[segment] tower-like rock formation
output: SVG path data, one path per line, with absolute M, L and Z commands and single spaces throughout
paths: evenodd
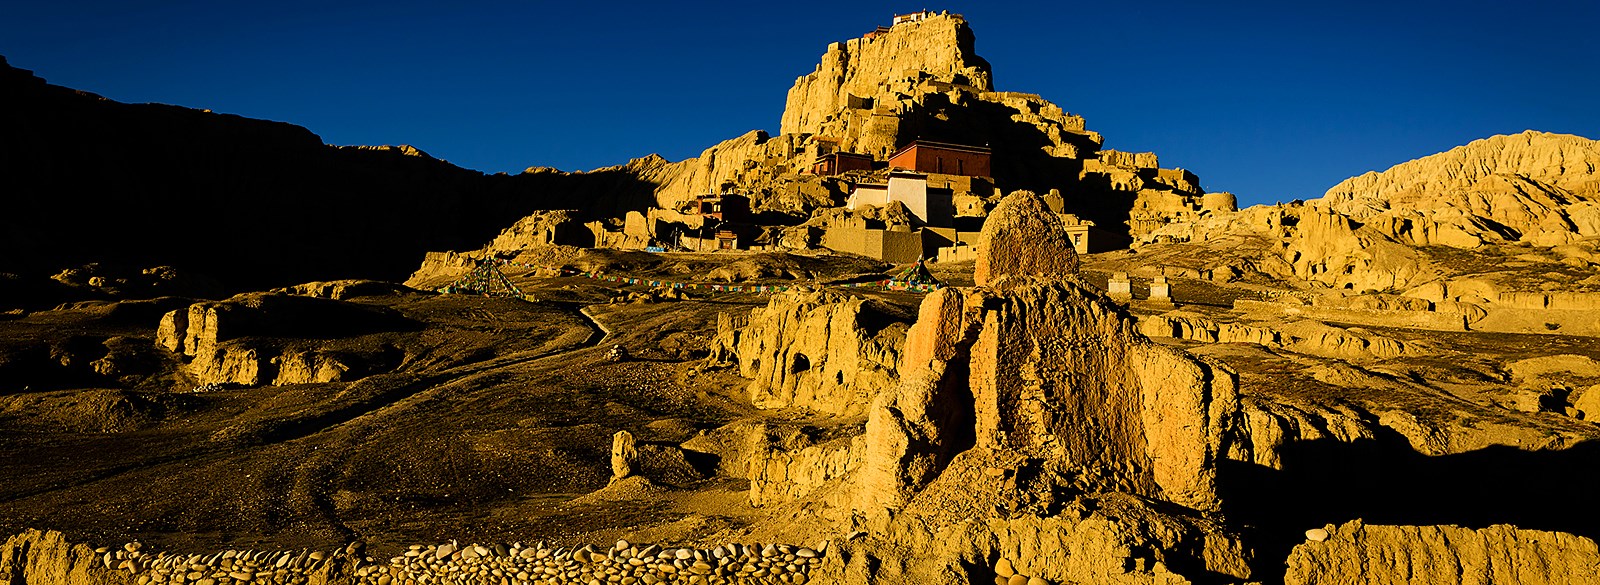
M 866 466 L 859 512 L 903 507 L 958 451 L 967 448 L 1001 451 L 1043 461 L 1046 469 L 1087 492 L 1116 491 L 1169 501 L 1202 510 L 1217 507 L 1215 472 L 1237 423 L 1239 405 L 1233 373 L 1174 349 L 1156 345 L 1137 332 L 1133 321 L 1076 278 L 1077 260 L 1066 237 L 1037 196 L 1020 191 L 1007 197 L 987 221 L 979 247 L 977 289 L 946 289 L 929 295 L 908 335 L 898 391 L 880 396 L 868 424 Z M 1037 254 L 1023 256 L 1023 241 Z
M 907 335 L 899 369 L 900 384 L 875 398 L 863 433 L 851 447 L 853 460 L 838 492 L 813 498 L 836 515 L 830 522 L 866 530 L 869 536 L 851 547 L 849 561 L 827 576 L 843 582 L 967 583 L 1024 573 L 1052 582 L 1185 583 L 1174 571 L 1249 576 L 1240 541 L 1203 512 L 1219 509 L 1215 471 L 1223 457 L 1243 453 L 1240 405 L 1233 372 L 1153 342 L 1137 332 L 1133 320 L 1079 278 L 1071 246 L 1042 201 L 1030 192 L 1009 195 L 987 220 L 977 262 L 989 270 L 972 289 L 947 288 L 928 295 Z
M 755 208 L 807 213 L 832 196 L 841 201 L 850 185 L 804 173 L 818 156 L 838 151 L 869 155 L 881 162 L 912 141 L 933 141 L 989 148 L 992 153 L 992 181 L 967 181 L 964 177 L 950 176 L 962 191 L 956 195 L 991 203 L 1002 190 L 1061 191 L 1066 212 L 1091 220 L 1106 233 L 1139 235 L 1176 220 L 1197 216 L 1219 206 L 1208 207 L 1196 176 L 1182 169 L 1159 169 L 1156 154 L 1102 150 L 1102 135 L 1087 129 L 1085 120 L 1035 94 L 995 90 L 989 63 L 975 53 L 975 33 L 960 15 L 943 13 L 878 29 L 864 36 L 830 44 L 815 70 L 799 77 L 789 91 L 777 136 L 754 132 L 713 146 L 696 159 L 652 166 L 648 180 L 658 183 L 657 204 L 670 208 L 695 195 L 727 189 L 751 196 Z
M 909 94 L 918 83 L 927 80 L 971 87 L 979 91 L 992 91 L 990 64 L 974 53 L 974 36 L 966 21 L 957 15 L 940 14 L 921 21 L 897 24 L 884 33 L 831 44 L 814 72 L 799 77 L 789 92 L 779 131 L 784 134 L 815 134 L 822 130 L 825 120 L 841 111 L 877 102 L 894 102 L 897 94 Z

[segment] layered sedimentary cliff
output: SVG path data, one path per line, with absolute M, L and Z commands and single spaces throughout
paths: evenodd
M 1435 244 L 1469 248 L 1487 240 L 1520 240 L 1543 246 L 1563 244 L 1582 237 L 1600 235 L 1600 142 L 1577 136 L 1530 131 L 1518 134 L 1493 136 L 1446 151 L 1345 180 L 1329 190 L 1321 201 L 1333 210 L 1357 220 L 1386 219 L 1391 222 L 1408 224 L 1393 230 L 1395 236 L 1415 245 Z
M 1228 247 L 1237 263 L 1247 263 L 1265 273 L 1353 289 L 1407 289 L 1445 277 L 1459 268 L 1441 264 L 1429 247 L 1475 249 L 1490 244 L 1572 247 L 1582 266 L 1591 263 L 1581 244 L 1600 233 L 1600 142 L 1576 136 L 1530 131 L 1515 135 L 1490 137 L 1447 151 L 1349 179 L 1331 188 L 1323 198 L 1306 202 L 1254 207 L 1234 213 L 1219 212 L 1199 215 L 1155 230 L 1142 238 L 1146 242 L 1184 242 Z M 1265 240 L 1265 245 L 1239 246 L 1241 240 Z

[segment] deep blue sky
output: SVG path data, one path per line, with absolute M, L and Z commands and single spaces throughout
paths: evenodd
M 1112 149 L 1158 152 L 1163 165 L 1193 169 L 1210 191 L 1235 191 L 1243 204 L 1316 197 L 1339 180 L 1496 134 L 1536 129 L 1600 138 L 1600 1 L 1524 2 L 1287 2 L 1206 4 L 1198 2 L 950 2 L 945 4 L 841 2 L 782 3 L 466 2 L 20 2 L 0 0 L 0 54 L 56 84 L 92 91 L 120 101 L 168 103 L 300 124 L 334 144 L 410 144 L 459 165 L 494 173 L 545 165 L 573 171 L 613 165 L 654 151 L 676 161 L 753 128 L 775 131 L 793 78 L 811 71 L 828 43 L 859 35 L 898 13 L 924 8 L 964 13 L 976 31 L 978 52 L 992 63 L 998 89 L 1037 93 L 1086 119 Z

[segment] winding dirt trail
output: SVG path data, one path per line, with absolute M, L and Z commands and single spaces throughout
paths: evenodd
M 574 346 L 530 355 L 510 356 L 455 367 L 407 385 L 405 389 L 419 389 L 387 404 L 300 435 L 271 442 L 278 443 L 315 440 L 319 436 L 337 432 L 341 435 L 333 444 L 320 446 L 313 455 L 296 467 L 292 499 L 300 506 L 308 506 L 345 540 L 356 540 L 359 534 L 343 522 L 332 499 L 331 488 L 339 470 L 345 467 L 347 455 L 377 427 L 407 411 L 441 399 L 447 390 L 471 385 L 472 381 L 515 367 L 524 366 L 537 362 L 562 358 L 599 346 L 612 335 L 611 331 L 589 312 L 590 305 L 579 306 L 575 303 L 561 305 L 580 318 L 590 329 L 590 336 Z
M 395 425 L 397 420 L 413 416 L 412 411 L 438 401 L 455 399 L 459 392 L 471 393 L 474 382 L 511 370 L 544 361 L 564 359 L 599 346 L 612 336 L 610 329 L 590 314 L 590 305 L 579 303 L 552 303 L 572 315 L 589 333 L 583 339 L 554 349 L 508 355 L 460 365 L 426 375 L 385 374 L 369 377 L 396 376 L 390 388 L 300 420 L 270 421 L 264 426 L 249 429 L 234 440 L 203 442 L 167 455 L 137 459 L 67 481 L 7 495 L 0 504 L 76 489 L 177 465 L 226 468 L 237 467 L 231 463 L 261 460 L 253 451 L 282 450 L 266 459 L 280 461 L 278 469 L 257 468 L 257 472 L 281 475 L 290 489 L 262 506 L 280 506 L 322 520 L 329 529 L 348 542 L 357 536 L 338 516 L 333 499 L 333 488 L 353 448 L 368 440 L 376 430 Z

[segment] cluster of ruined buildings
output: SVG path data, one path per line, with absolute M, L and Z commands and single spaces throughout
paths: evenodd
M 902 206 L 914 222 L 901 223 L 854 214 L 823 229 L 821 243 L 825 248 L 900 263 L 924 259 L 945 262 L 969 260 L 975 256 L 975 245 L 984 217 L 958 215 L 953 194 L 994 190 L 991 174 L 991 152 L 988 147 L 918 140 L 910 142 L 882 162 L 869 155 L 836 150 L 825 140 L 817 140 L 814 162 L 802 172 L 814 175 L 844 177 L 851 186 L 846 209 L 858 213 L 874 207 Z M 753 235 L 757 232 L 747 196 L 730 193 L 698 196 L 685 211 L 706 218 L 702 225 L 714 226 L 715 242 L 686 247 L 697 249 L 748 249 Z M 1087 254 L 1093 223 L 1063 212 L 1064 202 L 1060 194 L 1053 191 L 1044 198 L 1060 216 L 1079 252 Z
M 917 139 L 892 149 L 880 140 L 868 147 L 860 141 L 842 141 L 823 132 L 771 142 L 765 160 L 786 159 L 782 165 L 765 163 L 774 177 L 789 173 L 825 177 L 831 196 L 847 195 L 845 207 L 816 214 L 802 226 L 772 225 L 752 212 L 752 199 L 735 188 L 735 184 L 764 184 L 762 179 L 725 182 L 717 191 L 683 200 L 673 209 L 656 208 L 627 214 L 619 232 L 614 223 L 590 222 L 594 246 L 691 251 L 802 248 L 816 246 L 897 263 L 931 260 L 941 262 L 969 260 L 976 256 L 975 246 L 987 210 L 1000 196 L 994 180 L 990 146 Z M 1058 215 L 1080 254 L 1092 249 L 1091 239 L 1106 242 L 1093 223 L 1066 212 L 1062 195 L 1054 190 L 1043 196 Z M 892 27 L 881 27 L 864 35 L 868 41 L 903 26 L 919 23 L 938 15 L 928 11 L 894 16 Z M 847 110 L 872 110 L 873 99 L 849 94 Z M 788 228 L 799 228 L 800 238 L 782 234 Z M 1034 112 L 1030 103 L 1017 107 Z

